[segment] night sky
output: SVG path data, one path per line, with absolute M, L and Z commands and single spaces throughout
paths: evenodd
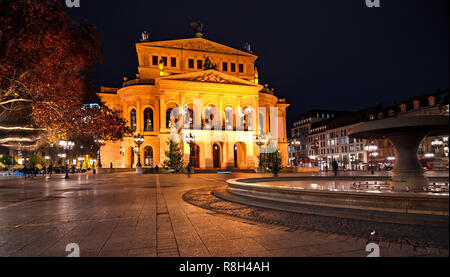
M 205 25 L 204 38 L 242 50 L 246 41 L 251 42 L 253 50 L 258 57 L 257 64 L 262 84 L 268 83 L 280 98 L 286 98 L 291 105 L 288 111 L 288 121 L 289 127 L 299 113 L 314 109 L 358 110 L 377 104 L 390 105 L 416 95 L 433 93 L 438 89 L 449 89 L 449 0 L 381 0 L 381 8 L 367 8 L 364 0 L 340 0 L 252 1 L 169 1 L 135 0 L 121 1 L 99 0 L 81 0 L 81 7 L 68 10 L 75 19 L 85 19 L 99 29 L 104 51 L 104 65 L 95 68 L 92 78 L 96 85 L 120 87 L 124 76 L 135 77 L 138 64 L 135 45 L 143 30 L 149 30 L 152 41 L 186 38 L 194 37 L 190 22 L 201 20 Z

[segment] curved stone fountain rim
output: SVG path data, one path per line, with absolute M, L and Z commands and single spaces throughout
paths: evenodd
M 227 195 L 220 192 L 213 193 L 229 201 L 233 201 L 245 204 L 264 207 L 267 206 L 267 202 L 261 203 L 261 201 L 272 201 L 271 208 L 282 206 L 288 210 L 295 212 L 297 208 L 304 206 L 345 209 L 352 211 L 356 211 L 361 210 L 373 212 L 386 212 L 404 215 L 442 216 L 446 216 L 448 221 L 449 211 L 449 195 L 438 195 L 427 193 L 420 193 L 390 192 L 378 193 L 362 191 L 334 191 L 322 190 L 300 189 L 270 186 L 255 182 L 249 184 L 249 181 L 253 181 L 260 180 L 261 182 L 273 180 L 282 180 L 282 178 L 251 178 L 252 180 L 242 178 L 236 179 L 231 179 L 227 181 L 228 185 L 226 189 Z M 308 209 L 306 213 L 321 213 L 313 209 Z M 334 216 L 338 216 L 333 211 L 329 212 Z M 296 209 L 294 205 L 299 205 Z
M 421 198 L 426 199 L 448 199 L 450 195 L 441 195 L 429 193 L 422 192 L 418 193 L 408 192 L 386 192 L 378 193 L 362 191 L 338 191 L 325 190 L 303 189 L 299 189 L 264 185 L 254 181 L 264 182 L 277 181 L 283 181 L 287 179 L 292 180 L 300 181 L 311 180 L 318 180 L 322 177 L 313 178 L 293 177 L 261 177 L 259 178 L 239 178 L 226 180 L 229 186 L 239 187 L 247 189 L 250 188 L 255 188 L 270 191 L 282 192 L 299 193 L 331 194 L 353 195 L 358 196 L 384 197 L 390 197 L 413 198 L 417 199 Z M 243 180 L 249 181 L 244 183 Z M 346 180 L 345 178 L 340 180 Z M 347 180 L 353 180 L 352 178 Z
M 449 116 L 441 115 L 426 115 L 422 116 L 408 116 L 389 118 L 384 119 L 365 122 L 360 123 L 351 128 L 348 133 L 350 137 L 361 138 L 374 138 L 378 137 L 383 136 L 385 132 L 392 132 L 392 130 L 404 128 L 431 128 L 435 129 L 440 133 L 448 133 L 449 127 Z

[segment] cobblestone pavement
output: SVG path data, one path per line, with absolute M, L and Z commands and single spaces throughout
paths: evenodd
M 417 249 L 420 248 L 441 248 L 441 251 L 448 251 L 449 237 L 448 228 L 439 228 L 439 227 L 384 223 L 324 216 L 282 211 L 256 207 L 226 201 L 214 196 L 212 188 L 190 190 L 183 197 L 184 200 L 195 205 L 215 212 L 253 221 L 275 225 L 284 226 L 293 230 L 302 229 L 313 231 L 318 231 L 333 234 L 352 236 L 356 238 L 365 238 L 369 241 L 374 241 L 385 244 L 399 244 Z M 375 230 L 375 235 L 370 234 Z M 315 207 L 316 210 L 321 207 Z
M 278 212 L 249 207 L 239 207 L 241 213 L 243 209 L 254 217 L 231 216 L 216 209 L 204 209 L 182 200 L 186 193 L 200 192 L 200 198 L 213 187 L 224 185 L 226 179 L 253 176 L 256 174 L 196 174 L 189 178 L 184 175 L 137 175 L 128 173 L 109 175 L 74 175 L 68 180 L 56 176 L 28 181 L 18 178 L 0 178 L 0 256 L 51 256 L 67 256 L 66 247 L 68 243 L 78 243 L 82 257 L 146 257 L 167 256 L 171 257 L 218 256 L 236 257 L 245 256 L 286 256 L 293 257 L 316 256 L 351 256 L 364 257 L 367 237 L 355 235 L 351 232 L 330 232 L 316 228 L 307 223 L 301 225 L 279 224 L 286 220 L 286 215 L 276 216 Z M 411 244 L 380 242 L 381 256 L 448 256 L 448 232 L 446 250 L 427 246 L 414 248 Z M 364 226 L 362 233 L 371 228 Z M 338 224 L 330 220 L 330 225 Z

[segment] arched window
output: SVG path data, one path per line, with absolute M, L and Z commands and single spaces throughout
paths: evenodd
M 236 127 L 236 115 L 233 108 L 234 107 L 228 106 L 225 109 L 224 114 L 225 112 L 224 122 L 225 130 L 234 130 Z
M 146 108 L 144 111 L 144 131 L 147 132 L 152 132 L 154 131 L 153 118 L 153 110 L 150 108 Z
M 137 131 L 137 117 L 136 110 L 134 109 L 132 109 L 131 114 L 131 121 L 130 119 L 131 127 L 132 131 L 135 132 Z
M 259 131 L 260 133 L 264 133 L 264 135 L 267 130 L 264 129 L 268 127 L 264 125 L 266 125 L 265 118 L 263 113 L 259 113 Z
M 183 128 L 186 128 L 193 129 L 193 119 L 194 121 L 193 114 L 193 109 L 192 109 L 187 105 L 185 105 L 181 113 L 183 117 Z
M 217 112 L 218 112 L 216 107 L 213 105 L 206 105 L 204 111 L 204 125 L 209 126 L 211 129 L 214 123 L 218 124 L 217 123 L 215 116 Z
M 240 126 L 244 128 L 244 131 L 251 131 L 253 130 L 254 118 L 253 110 L 251 107 L 247 107 L 241 112 L 240 117 Z
M 173 109 L 174 108 L 170 108 L 166 110 L 166 128 L 169 129 L 172 127 L 172 122 L 174 118 L 172 116 L 171 118 L 171 113 Z
M 152 147 L 148 146 L 144 148 L 144 165 L 147 166 L 153 167 L 153 151 Z

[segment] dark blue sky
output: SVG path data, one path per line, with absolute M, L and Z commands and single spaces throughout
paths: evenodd
M 207 39 L 241 49 L 246 41 L 250 41 L 255 54 L 259 56 L 257 64 L 263 84 L 268 83 L 275 88 L 278 96 L 286 99 L 292 105 L 288 110 L 289 125 L 302 112 L 312 109 L 358 110 L 379 103 L 386 105 L 414 96 L 449 88 L 449 0 L 381 0 L 381 8 L 367 8 L 364 0 L 340 0 L 252 1 L 248 0 L 234 1 L 171 1 L 133 0 L 121 1 L 99 0 L 81 0 L 81 8 L 71 8 L 70 13 L 77 19 L 86 19 L 99 29 L 104 51 L 104 66 L 94 68 L 93 79 L 97 85 L 120 86 L 123 76 L 133 77 L 137 72 L 137 57 L 134 45 L 143 30 L 149 30 L 152 40 L 164 40 L 193 37 L 193 33 L 189 23 L 199 19 L 205 24 L 204 33 Z

